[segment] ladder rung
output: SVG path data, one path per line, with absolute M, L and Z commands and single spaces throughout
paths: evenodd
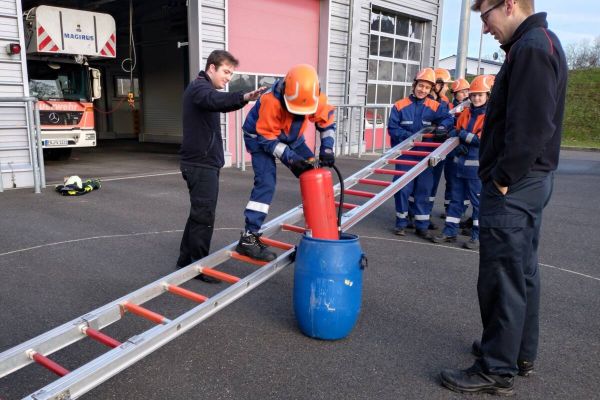
M 231 258 L 232 258 L 252 264 L 259 266 L 263 266 L 267 264 L 269 262 L 257 260 L 247 256 L 238 253 L 234 251 L 230 252 Z
M 359 207 L 359 205 L 348 203 L 343 203 L 342 206 L 342 208 L 347 209 L 353 209 L 357 207 Z M 340 203 L 339 202 L 335 202 L 335 206 L 338 207 Z
M 384 169 L 376 169 L 373 171 L 374 173 L 392 175 L 399 176 L 403 175 L 407 172 L 405 171 L 394 170 Z
M 432 142 L 424 142 L 418 141 L 420 142 L 415 142 L 414 141 L 413 146 L 417 147 L 428 147 L 435 148 L 439 147 L 442 143 Z
M 132 312 L 132 313 L 149 320 L 158 324 L 165 324 L 169 322 L 169 320 L 163 316 L 159 314 L 140 306 L 129 302 L 125 302 L 121 305 L 123 309 Z
M 35 351 L 31 350 L 29 354 L 29 357 L 42 366 L 56 374 L 62 377 L 62 376 L 67 375 L 70 371 L 63 367 L 57 363 L 42 355 Z
M 423 151 L 406 150 L 402 150 L 401 153 L 401 155 L 415 156 L 421 157 L 425 157 L 429 155 L 430 153 L 431 152 Z
M 356 190 L 350 189 L 346 189 L 345 191 L 344 189 L 344 194 L 352 195 L 357 196 L 363 197 L 372 198 L 375 196 L 375 193 L 373 193 L 366 191 Z
M 84 327 L 82 330 L 83 333 L 89 337 L 111 348 L 115 348 L 121 345 L 122 343 L 116 340 L 111 337 L 89 327 Z
M 240 278 L 229 274 L 206 267 L 203 267 L 201 273 L 208 276 L 218 279 L 225 282 L 232 283 L 237 283 L 240 279 Z
M 414 166 L 418 164 L 418 162 L 417 161 L 407 160 L 398 160 L 394 159 L 392 160 L 388 160 L 387 163 L 390 164 L 397 165 L 401 165 Z
M 199 303 L 202 303 L 208 299 L 207 297 L 195 292 L 174 285 L 166 284 L 166 288 L 169 292 Z
M 358 182 L 359 183 L 363 184 L 381 186 L 386 187 L 392 184 L 391 183 L 391 182 L 384 181 L 371 179 L 359 179 Z
M 303 233 L 307 230 L 305 228 L 293 225 L 287 224 L 282 224 L 281 227 L 282 230 L 286 231 L 290 231 L 299 233 Z
M 263 243 L 267 245 L 285 250 L 289 250 L 295 247 L 295 246 L 290 244 L 279 241 L 264 237 L 261 237 L 260 240 Z

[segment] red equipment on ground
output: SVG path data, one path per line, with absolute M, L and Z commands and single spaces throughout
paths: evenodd
M 300 182 L 303 205 L 303 211 L 306 223 L 306 229 L 312 231 L 312 237 L 322 239 L 339 240 L 338 219 L 334 202 L 333 181 L 332 176 L 330 171 L 323 168 L 316 168 L 303 173 L 300 177 Z

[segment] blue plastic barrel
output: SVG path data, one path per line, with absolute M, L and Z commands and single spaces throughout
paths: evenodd
M 293 300 L 295 314 L 300 330 L 307 336 L 320 339 L 333 340 L 344 338 L 350 333 L 358 319 L 361 305 L 362 293 L 362 274 L 366 261 L 357 236 L 343 233 L 340 240 L 328 240 L 303 236 L 297 250 L 295 267 Z

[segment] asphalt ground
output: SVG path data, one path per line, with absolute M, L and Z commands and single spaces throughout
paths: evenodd
M 410 233 L 404 238 L 392 235 L 394 209 L 391 199 L 350 230 L 358 236 L 370 263 L 364 273 L 362 309 L 358 323 L 347 339 L 321 342 L 304 336 L 297 328 L 292 308 L 293 266 L 288 267 L 244 297 L 83 396 L 87 399 L 449 399 L 465 397 L 440 387 L 438 375 L 441 368 L 468 367 L 475 361 L 469 352 L 472 341 L 480 336 L 481 327 L 476 290 L 478 254 L 460 248 L 460 243 L 444 246 L 431 244 Z M 126 142 L 111 142 L 96 149 L 76 151 L 71 161 L 47 163 L 47 182 L 59 183 L 63 176 L 101 177 L 102 189 L 80 197 L 61 197 L 50 186 L 37 196 L 29 189 L 6 191 L 0 195 L 0 351 L 4 351 L 135 290 L 173 271 L 189 205 L 187 189 L 178 171 L 176 146 L 133 146 Z M 600 153 L 563 151 L 551 202 L 545 210 L 540 251 L 542 290 L 540 347 L 534 376 L 515 380 L 517 399 L 591 399 L 600 397 L 600 255 Z M 252 172 L 224 168 L 212 250 L 217 250 L 237 240 L 243 223 L 243 211 L 252 186 Z M 35 364 L 0 379 L 0 399 L 19 399 L 54 381 L 54 375 Z M 269 216 L 273 218 L 300 203 L 298 183 L 288 171 L 279 166 L 277 191 Z M 72 370 L 105 352 L 104 347 L 86 339 L 55 353 L 51 358 Z M 149 328 L 151 324 L 129 315 L 104 330 L 121 342 Z M 147 305 L 173 319 L 194 306 L 188 302 L 163 296 Z M 371 161 L 366 159 L 340 158 L 337 163 L 346 177 Z M 208 295 L 223 289 L 226 284 L 210 285 L 193 279 L 184 286 Z M 236 264 L 225 268 L 241 272 L 255 267 Z M 438 200 L 434 214 L 436 223 L 442 207 Z

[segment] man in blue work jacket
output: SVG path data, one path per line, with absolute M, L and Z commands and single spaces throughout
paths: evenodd
M 550 199 L 554 171 L 558 164 L 567 79 L 567 65 L 563 49 L 557 36 L 547 29 L 546 13 L 534 13 L 533 0 L 476 0 L 472 8 L 481 13 L 485 33 L 491 33 L 500 43 L 507 56 L 495 80 L 481 137 L 479 175 L 482 181 L 480 209 L 480 251 L 479 274 L 477 287 L 483 330 L 481 341 L 474 342 L 473 351 L 479 357 L 473 366 L 465 370 L 444 370 L 441 374 L 442 384 L 452 390 L 467 393 L 490 393 L 508 395 L 513 394 L 513 375 L 529 376 L 532 372 L 538 349 L 540 286 L 538 262 L 538 248 L 543 209 Z
M 212 236 L 219 186 L 219 173 L 224 164 L 224 153 L 221 132 L 220 113 L 233 111 L 241 108 L 250 101 L 256 100 L 264 89 L 262 88 L 248 93 L 238 92 L 221 92 L 232 77 L 238 62 L 229 52 L 222 50 L 215 50 L 208 57 L 204 71 L 200 71 L 197 78 L 188 85 L 183 96 L 183 137 L 180 152 L 180 169 L 189 191 L 191 207 L 182 238 L 176 267 L 181 268 L 208 255 Z M 213 283 L 219 282 L 211 278 L 200 274 L 200 279 Z

